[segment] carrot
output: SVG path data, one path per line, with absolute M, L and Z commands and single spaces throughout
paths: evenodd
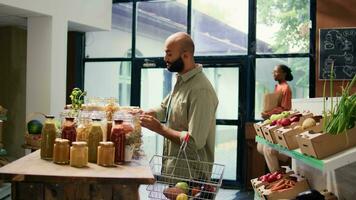
M 284 189 L 278 190 L 278 192 L 283 192 L 291 189 L 292 188 L 288 188 Z
M 287 185 L 283 184 L 281 185 L 280 186 L 271 188 L 271 191 L 278 191 L 282 189 L 285 189 L 285 186 Z

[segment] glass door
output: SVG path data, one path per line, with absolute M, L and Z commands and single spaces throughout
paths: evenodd
M 204 61 L 203 66 L 203 71 L 213 85 L 219 99 L 219 103 L 216 115 L 217 119 L 215 151 L 215 162 L 221 164 L 225 164 L 225 169 L 223 178 L 225 182 L 236 183 L 237 177 L 239 158 L 238 150 L 239 142 L 239 131 L 241 127 L 239 124 L 239 103 L 240 71 L 241 64 L 235 63 L 230 63 L 224 64 Z M 169 94 L 174 85 L 174 74 L 166 70 L 165 65 L 162 59 L 142 59 L 142 62 L 137 63 L 141 69 L 141 80 L 140 105 L 143 110 L 159 106 L 164 97 Z M 146 129 L 143 129 L 144 150 L 149 159 L 156 154 L 162 154 L 163 144 L 163 137 Z

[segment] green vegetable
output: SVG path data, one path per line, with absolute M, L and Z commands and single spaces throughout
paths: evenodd
M 82 108 L 82 104 L 84 103 L 84 95 L 85 97 L 87 93 L 86 91 L 82 92 L 82 90 L 78 88 L 74 88 L 71 93 L 69 97 L 70 97 L 72 104 L 72 109 L 76 112 Z
M 337 135 L 335 134 L 345 133 L 349 129 L 353 128 L 355 126 L 356 116 L 356 93 L 350 95 L 351 89 L 356 83 L 356 74 L 350 83 L 347 84 L 345 88 L 343 86 L 340 101 L 337 101 L 335 107 L 333 104 L 333 97 L 331 100 L 331 106 L 330 113 L 327 113 L 325 106 L 325 82 L 324 85 L 323 95 L 324 97 L 324 116 L 323 131 L 330 134 Z M 331 74 L 330 87 L 331 97 L 332 97 L 333 81 L 333 73 Z M 333 71 L 333 63 L 331 69 Z
M 270 118 L 271 121 L 273 121 L 284 118 L 284 115 L 282 114 L 272 114 Z
M 37 120 L 32 120 L 28 122 L 27 125 L 27 129 L 29 134 L 41 134 L 42 128 L 43 126 L 41 122 Z

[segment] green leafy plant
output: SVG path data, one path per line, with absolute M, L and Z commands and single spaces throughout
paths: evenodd
M 84 92 L 79 88 L 74 88 L 71 93 L 69 97 L 70 97 L 72 105 L 72 109 L 76 112 L 78 112 L 82 107 L 83 102 L 84 104 L 84 95 L 85 97 L 87 93 L 85 90 Z
M 333 102 L 333 82 L 334 76 L 333 78 L 333 73 L 331 73 L 330 82 L 331 106 L 329 113 L 326 111 L 325 100 L 325 96 L 326 80 L 324 83 L 323 95 L 324 97 L 324 111 L 323 132 L 335 135 L 342 133 L 346 133 L 347 130 L 352 128 L 355 126 L 356 116 L 356 93 L 350 95 L 352 87 L 356 84 L 356 74 L 353 78 L 346 86 L 347 87 L 342 87 L 342 92 L 340 100 L 337 101 L 334 107 Z M 333 72 L 334 64 L 332 64 L 331 68 L 331 72 Z

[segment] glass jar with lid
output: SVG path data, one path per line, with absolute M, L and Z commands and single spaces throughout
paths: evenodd
M 41 159 L 48 160 L 52 160 L 53 156 L 53 149 L 56 136 L 56 128 L 54 118 L 55 117 L 51 115 L 47 115 L 46 118 L 42 131 L 41 136 L 41 144 L 40 155 Z
M 103 133 L 101 123 L 101 119 L 95 119 L 94 117 L 93 122 L 89 133 L 88 140 L 88 161 L 96 163 L 97 161 L 97 150 L 100 142 L 102 141 L 103 137 Z
M 82 111 L 79 113 L 78 120 L 78 125 L 76 131 L 77 135 L 76 136 L 76 141 L 82 141 L 87 142 L 92 123 L 91 116 L 91 112 L 86 111 Z
M 83 167 L 87 166 L 88 162 L 88 150 L 87 143 L 82 141 L 78 141 L 80 142 L 73 142 L 71 147 L 70 148 L 70 166 L 77 167 Z
M 115 152 L 115 148 L 113 143 L 109 141 L 110 142 L 100 142 L 98 148 L 97 164 L 103 166 L 109 167 L 114 165 Z
M 120 164 L 124 163 L 125 159 L 125 140 L 126 134 L 130 133 L 133 129 L 132 120 L 132 116 L 125 112 L 120 112 L 120 111 L 115 113 L 114 118 L 114 122 L 111 133 L 111 140 L 114 144 L 115 150 L 115 163 Z
M 65 117 L 65 121 L 63 122 L 61 134 L 62 139 L 68 139 L 70 144 L 75 141 L 76 141 L 76 134 L 77 136 L 75 124 L 74 119 L 76 118 L 70 117 Z
M 55 141 L 54 147 L 53 158 L 53 162 L 59 164 L 68 164 L 69 162 L 69 152 L 70 148 L 69 141 L 70 140 L 64 139 L 57 138 Z

